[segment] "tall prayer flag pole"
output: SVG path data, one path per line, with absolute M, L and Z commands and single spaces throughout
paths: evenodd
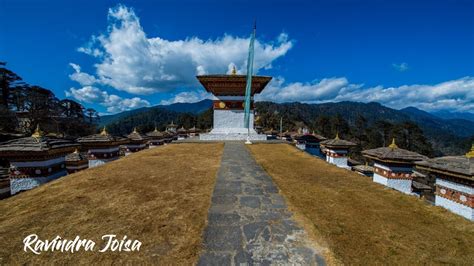
M 250 135 L 250 110 L 252 82 L 253 69 L 254 53 L 254 45 L 256 30 L 256 23 L 254 23 L 254 28 L 251 37 L 249 47 L 249 51 L 247 63 L 247 78 L 245 94 L 244 117 L 244 123 L 248 130 L 247 142 L 245 143 L 251 144 L 250 139 L 249 141 Z

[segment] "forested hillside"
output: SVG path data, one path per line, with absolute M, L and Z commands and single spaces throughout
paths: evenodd
M 30 134 L 38 124 L 45 133 L 57 134 L 65 136 L 75 137 L 80 136 L 94 132 L 96 128 L 95 123 L 98 118 L 97 112 L 92 109 L 85 109 L 81 104 L 69 99 L 59 100 L 51 90 L 39 86 L 27 84 L 18 74 L 6 68 L 6 63 L 0 61 L 0 84 L 2 95 L 0 102 L 0 142 L 9 138 Z
M 283 117 L 283 131 L 305 126 L 326 137 L 332 137 L 338 132 L 343 137 L 357 142 L 363 149 L 384 146 L 388 145 L 392 138 L 396 138 L 399 146 L 430 156 L 461 154 L 465 153 L 469 148 L 474 135 L 474 123 L 468 120 L 454 119 L 442 119 L 421 110 L 412 107 L 401 110 L 397 110 L 386 107 L 378 103 L 367 103 L 347 102 L 316 104 L 288 103 L 280 104 L 268 102 L 260 102 L 255 104 L 260 118 L 261 125 L 266 128 L 279 128 L 279 120 Z
M 212 100 L 204 100 L 199 102 L 193 103 L 176 103 L 168 105 L 158 105 L 151 107 L 145 107 L 123 112 L 117 114 L 109 115 L 102 116 L 99 122 L 99 126 L 110 124 L 119 119 L 128 116 L 137 115 L 141 113 L 147 112 L 158 113 L 153 109 L 160 109 L 169 111 L 173 111 L 177 113 L 182 113 L 199 114 L 208 110 L 212 105 Z M 171 118 L 176 119 L 177 117 Z
M 283 131 L 294 131 L 302 127 L 306 127 L 310 130 L 327 137 L 334 137 L 337 131 L 343 137 L 354 141 L 359 144 L 359 149 L 375 148 L 388 145 L 395 137 L 399 146 L 431 156 L 462 154 L 468 150 L 474 134 L 474 123 L 468 120 L 456 119 L 442 119 L 416 108 L 406 108 L 402 110 L 397 110 L 386 107 L 378 103 L 365 103 L 347 102 L 316 104 L 257 102 L 256 109 L 258 120 L 257 124 L 266 129 L 272 128 L 279 129 L 281 117 L 283 122 Z M 136 110 L 126 113 L 121 113 L 109 118 L 108 129 L 117 134 L 128 134 L 136 125 L 144 132 L 153 129 L 156 124 L 159 129 L 164 130 L 166 125 L 172 121 L 186 128 L 194 126 L 204 129 L 209 129 L 212 125 L 211 100 L 205 100 L 197 103 L 177 104 L 165 106 L 158 106 Z M 208 111 L 202 112 L 207 107 Z
M 145 133 L 153 130 L 156 126 L 158 130 L 164 131 L 167 124 L 172 122 L 180 126 L 183 126 L 188 129 L 194 126 L 201 129 L 208 129 L 212 127 L 212 109 L 197 114 L 172 111 L 162 108 L 149 108 L 145 111 L 135 113 L 114 119 L 106 125 L 109 131 L 114 134 L 121 135 L 129 134 L 135 126 L 140 132 Z

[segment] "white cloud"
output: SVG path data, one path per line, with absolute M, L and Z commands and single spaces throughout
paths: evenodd
M 103 56 L 103 53 L 98 48 L 94 48 L 94 45 L 98 42 L 98 38 L 96 36 L 92 36 L 90 41 L 83 46 L 78 48 L 77 51 L 80 52 L 90 55 L 94 57 L 99 57 Z
M 292 83 L 286 84 L 282 78 L 277 78 L 271 82 L 265 90 L 255 98 L 260 101 L 291 102 L 296 101 L 310 103 L 345 101 L 372 102 L 378 102 L 393 108 L 400 109 L 405 107 L 412 106 L 428 111 L 449 110 L 463 112 L 474 112 L 474 77 L 465 77 L 458 79 L 445 82 L 433 85 L 405 85 L 397 87 L 387 87 L 379 86 L 366 88 L 361 84 L 352 84 L 345 78 L 330 78 L 324 79 L 310 83 Z
M 350 84 L 346 78 L 326 78 L 321 80 L 308 83 L 294 82 L 296 83 L 285 84 L 283 77 L 274 78 L 265 90 L 264 90 L 262 94 L 256 97 L 257 100 L 265 100 L 277 102 L 319 102 L 331 100 L 338 96 L 341 90 L 352 88 L 360 88 L 361 85 Z
M 114 94 L 110 94 L 95 87 L 90 86 L 86 86 L 79 89 L 72 88 L 68 91 L 65 92 L 66 96 L 74 98 L 80 102 L 91 103 L 97 103 L 107 108 L 107 112 L 114 113 L 128 110 L 143 107 L 150 106 L 149 102 L 138 97 L 130 98 L 123 98 Z
M 68 97 L 72 97 L 81 102 L 90 103 L 97 103 L 104 102 L 107 97 L 108 97 L 108 93 L 99 89 L 95 87 L 90 86 L 86 86 L 80 89 L 70 88 L 70 90 L 69 91 L 65 91 L 66 96 Z
M 138 97 L 128 98 L 122 98 L 116 95 L 110 95 L 102 105 L 107 106 L 107 111 L 111 113 L 121 112 L 124 111 L 138 108 L 142 107 L 146 107 L 151 106 L 149 102 Z
M 175 95 L 170 99 L 166 100 L 162 100 L 159 105 L 167 105 L 175 103 L 192 103 L 200 101 L 206 99 L 213 99 L 214 97 L 213 95 L 204 91 L 185 91 L 179 93 Z
M 190 90 L 193 87 L 200 87 L 195 77 L 197 75 L 215 73 L 230 73 L 235 65 L 239 74 L 245 74 L 247 53 L 249 38 L 226 35 L 216 39 L 203 40 L 197 37 L 190 37 L 183 40 L 168 40 L 163 38 L 147 36 L 133 10 L 122 5 L 110 9 L 108 14 L 109 24 L 106 33 L 96 36 L 92 36 L 90 41 L 77 50 L 96 58 L 95 71 L 94 75 L 82 72 L 80 66 L 70 63 L 76 73 L 70 74 L 71 79 L 81 84 L 81 89 L 72 88 L 66 93 L 80 101 L 100 104 L 107 107 L 108 112 L 114 112 L 151 105 L 148 101 L 137 97 L 128 99 L 109 94 L 96 87 L 105 86 L 135 94 L 148 94 L 166 92 L 173 94 L 172 98 L 160 102 L 160 104 L 169 104 L 179 102 L 194 102 L 211 97 L 207 92 Z M 474 112 L 474 77 L 467 77 L 432 85 L 405 85 L 397 87 L 366 87 L 362 84 L 352 84 L 344 77 L 332 77 L 310 82 L 300 82 L 288 83 L 281 77 L 276 77 L 256 99 L 283 102 L 296 101 L 314 103 L 333 101 L 354 101 L 367 102 L 376 101 L 393 108 L 401 108 L 413 106 L 429 111 L 445 110 Z M 282 32 L 274 41 L 268 42 L 255 41 L 255 70 L 272 68 L 272 63 L 287 53 L 294 46 L 287 33 Z M 411 69 L 406 62 L 392 64 L 393 68 L 401 72 Z
M 225 73 L 231 65 L 235 65 L 240 73 L 245 72 L 249 38 L 245 38 L 228 35 L 212 40 L 203 40 L 197 37 L 193 37 L 182 40 L 167 40 L 159 37 L 149 38 L 145 33 L 133 9 L 120 5 L 108 10 L 109 25 L 107 33 L 92 38 L 90 42 L 77 50 L 96 57 L 99 61 L 96 65 L 96 78 L 101 84 L 134 94 L 147 94 L 171 91 L 178 88 L 187 88 L 199 85 L 195 77 L 199 74 L 214 73 Z M 274 42 L 263 43 L 257 40 L 255 44 L 255 70 L 272 67 L 272 62 L 287 53 L 293 46 L 286 33 L 282 33 Z
M 75 71 L 76 72 L 70 75 L 69 74 L 70 79 L 77 82 L 83 86 L 87 86 L 92 85 L 97 82 L 96 78 L 93 76 L 89 74 L 81 72 L 81 68 L 79 65 L 72 63 L 70 63 L 70 65 Z
M 393 62 L 392 67 L 396 69 L 396 70 L 400 72 L 404 72 L 408 70 L 409 68 L 408 64 L 405 62 L 398 64 L 394 63 Z

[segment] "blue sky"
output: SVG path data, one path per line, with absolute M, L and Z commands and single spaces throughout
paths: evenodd
M 259 100 L 315 102 L 350 100 L 359 101 L 377 101 L 394 108 L 414 106 L 430 111 L 445 110 L 465 112 L 474 112 L 474 14 L 474 1 L 380 1 L 344 0 L 326 1 L 180 1 L 23 1 L 1 0 L 0 6 L 0 61 L 8 61 L 8 67 L 19 74 L 30 84 L 36 84 L 53 90 L 58 97 L 75 99 L 104 113 L 111 113 L 138 107 L 182 101 L 196 101 L 208 97 L 193 76 L 205 73 L 226 73 L 233 64 L 243 73 L 252 21 L 257 19 L 257 39 L 260 45 L 256 50 L 258 74 L 271 75 L 274 79 Z

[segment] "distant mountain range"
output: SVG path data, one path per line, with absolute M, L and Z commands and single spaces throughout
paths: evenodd
M 463 119 L 458 118 L 448 119 L 441 118 L 437 116 L 413 107 L 410 107 L 399 110 L 409 116 L 410 120 L 416 122 L 424 131 L 428 131 L 431 129 L 442 130 L 437 133 L 448 132 L 455 135 L 463 137 L 468 137 L 474 135 L 474 121 Z
M 383 120 L 395 123 L 405 121 L 412 121 L 418 124 L 426 133 L 434 131 L 438 134 L 448 134 L 463 137 L 468 137 L 474 135 L 474 114 L 468 113 L 453 113 L 445 112 L 429 113 L 414 107 L 409 107 L 399 110 L 394 109 L 387 107 L 375 102 L 368 103 L 352 102 L 346 101 L 344 102 L 316 104 L 292 103 L 280 103 L 262 102 L 256 103 L 257 110 L 261 107 L 272 108 L 282 112 L 297 112 L 304 116 L 317 116 L 321 114 L 334 115 L 339 113 L 350 123 L 354 123 L 358 115 L 362 115 L 371 123 L 378 120 Z M 193 103 L 176 103 L 169 105 L 158 105 L 151 107 L 141 108 L 101 117 L 100 121 L 100 125 L 105 125 L 123 118 L 137 114 L 151 111 L 155 109 L 162 109 L 179 113 L 184 113 L 199 114 L 207 110 L 212 107 L 212 100 L 207 99 Z
M 393 109 L 374 102 L 368 103 L 352 102 L 347 101 L 343 102 L 316 104 L 290 103 L 256 102 L 256 110 L 260 112 L 272 112 L 277 111 L 281 114 L 291 114 L 292 119 L 304 122 L 313 120 L 321 114 L 332 116 L 339 114 L 350 124 L 354 126 L 357 118 L 360 115 L 364 117 L 369 125 L 377 121 L 382 120 L 393 123 L 398 123 L 407 121 L 411 121 L 417 124 L 423 131 L 432 144 L 434 149 L 440 151 L 445 154 L 458 154 L 466 141 L 470 138 L 474 136 L 474 115 L 469 113 L 463 114 L 440 112 L 432 114 L 416 108 L 410 107 L 399 110 Z M 177 103 L 169 105 L 158 105 L 153 107 L 143 108 L 102 117 L 100 122 L 101 126 L 113 123 L 117 125 L 121 121 L 127 121 L 127 123 L 132 123 L 129 121 L 139 121 L 141 117 L 146 116 L 148 120 L 155 120 L 163 121 L 162 117 L 158 118 L 161 114 L 168 119 L 176 117 L 180 113 L 189 113 L 197 115 L 209 110 L 212 106 L 212 100 L 205 100 L 195 103 Z M 468 118 L 473 115 L 472 120 Z
M 99 125 L 101 126 L 109 124 L 122 118 L 146 112 L 149 112 L 153 110 L 162 109 L 170 111 L 173 111 L 177 113 L 184 113 L 199 114 L 207 110 L 212 107 L 212 100 L 205 99 L 199 102 L 191 103 L 176 103 L 168 105 L 158 105 L 151 107 L 147 107 L 136 109 L 115 114 L 102 116 L 100 119 Z
M 436 112 L 432 112 L 430 113 L 440 118 L 447 119 L 462 119 L 472 121 L 474 122 L 474 115 L 473 113 L 465 112 L 456 112 L 442 111 L 438 111 Z
M 344 102 L 316 104 L 290 103 L 284 103 L 280 104 L 268 102 L 261 102 L 256 104 L 257 110 L 262 108 L 275 110 L 281 113 L 292 113 L 297 117 L 301 117 L 301 120 L 309 120 L 322 114 L 331 115 L 341 114 L 350 124 L 355 125 L 355 121 L 359 115 L 363 116 L 370 124 L 378 120 L 382 120 L 394 123 L 409 121 L 416 122 L 426 133 L 431 132 L 435 134 L 448 134 L 463 137 L 468 137 L 474 135 L 474 122 L 469 120 L 461 119 L 444 119 L 414 107 L 410 107 L 398 110 L 387 107 L 375 102 L 367 103 L 354 102 L 344 101 Z

